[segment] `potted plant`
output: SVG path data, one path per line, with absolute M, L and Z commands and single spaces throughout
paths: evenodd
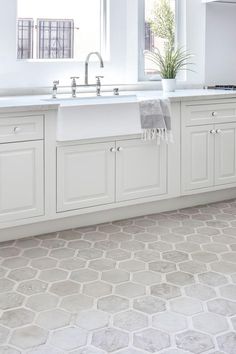
M 145 51 L 144 53 L 148 59 L 154 63 L 160 73 L 162 80 L 163 90 L 167 92 L 171 92 L 175 91 L 176 87 L 176 77 L 179 71 L 184 70 L 189 70 L 187 65 L 192 64 L 188 61 L 192 56 L 191 54 L 182 48 L 176 47 L 175 42 L 175 15 L 173 10 L 170 4 L 170 0 L 159 0 L 154 8 L 152 16 L 149 20 L 149 23 L 152 31 L 155 36 L 165 42 L 161 52 L 159 49 L 153 48 L 152 51 Z
M 189 70 L 187 66 L 190 64 L 189 59 L 193 56 L 188 52 L 181 48 L 175 48 L 168 44 L 165 48 L 163 55 L 157 48 L 153 52 L 145 51 L 145 54 L 149 60 L 156 64 L 160 73 L 162 79 L 163 91 L 168 92 L 174 92 L 176 88 L 176 78 L 179 71 L 184 70 Z

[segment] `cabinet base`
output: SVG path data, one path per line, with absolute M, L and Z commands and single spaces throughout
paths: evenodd
M 184 208 L 227 200 L 236 198 L 236 188 L 230 189 L 180 197 L 176 198 L 125 207 L 120 207 L 115 209 L 107 210 L 70 217 L 62 217 L 58 219 L 41 222 L 17 227 L 4 229 L 0 230 L 0 242 L 1 242 L 49 233 L 81 227 L 99 224 L 108 222 L 136 217 L 147 215 Z

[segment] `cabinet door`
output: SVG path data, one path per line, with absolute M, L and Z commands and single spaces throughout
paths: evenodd
M 57 211 L 60 212 L 82 208 L 95 206 L 114 202 L 115 166 L 115 143 L 100 143 L 98 144 L 89 144 L 63 147 L 59 147 L 57 153 Z
M 216 125 L 215 146 L 215 185 L 221 185 L 233 183 L 236 183 L 236 123 L 230 123 L 226 124 L 222 124 Z
M 0 144 L 0 220 L 1 222 L 26 218 L 43 215 L 44 211 L 44 173 L 43 150 L 43 142 L 37 141 L 33 142 L 29 142 L 5 144 Z
M 123 201 L 166 194 L 167 190 L 167 147 L 165 143 L 159 145 L 155 142 L 144 142 L 139 139 L 131 140 L 117 142 L 117 152 L 116 157 L 117 165 L 116 169 L 117 175 L 116 197 L 117 201 Z
M 189 191 L 199 189 L 212 187 L 214 183 L 214 125 L 207 125 L 205 126 L 184 128 L 182 132 L 182 185 L 184 191 Z

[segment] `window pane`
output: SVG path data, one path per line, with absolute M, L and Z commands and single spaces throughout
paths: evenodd
M 17 24 L 17 30 L 18 34 L 17 41 L 17 58 L 20 59 L 29 59 L 33 58 L 33 31 L 34 23 L 32 19 L 18 19 Z
M 38 27 L 35 31 L 33 39 L 34 57 L 59 59 L 66 58 L 75 58 L 79 60 L 84 60 L 87 54 L 92 51 L 101 51 L 101 7 L 104 0 L 17 0 L 18 4 L 18 18 L 32 18 Z
M 73 58 L 74 36 L 74 20 L 38 20 L 38 57 L 41 59 L 53 59 L 60 58 L 58 59 L 69 58 Z
M 145 0 L 145 50 L 153 51 L 157 47 L 162 53 L 168 40 L 169 41 L 175 40 L 175 0 Z M 158 69 L 151 61 L 146 58 L 144 60 L 145 75 L 153 76 L 159 74 Z

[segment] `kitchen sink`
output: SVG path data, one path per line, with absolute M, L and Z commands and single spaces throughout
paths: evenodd
M 108 96 L 98 96 L 100 97 L 88 96 L 74 98 L 62 97 L 64 98 L 51 99 L 49 100 L 59 104 L 57 123 L 57 141 L 71 141 L 112 137 L 137 134 L 141 133 L 140 115 L 138 101 L 136 95 L 124 95 L 116 96 L 112 95 Z

